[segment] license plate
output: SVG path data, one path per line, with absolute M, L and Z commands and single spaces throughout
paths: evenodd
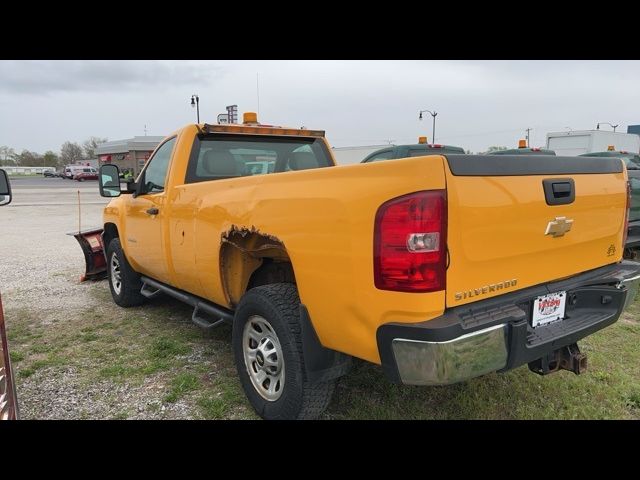
M 564 319 L 566 304 L 566 291 L 561 291 L 538 297 L 534 302 L 533 310 L 532 325 L 534 328 L 548 324 L 552 322 Z

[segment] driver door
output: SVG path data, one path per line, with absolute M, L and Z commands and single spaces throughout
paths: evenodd
M 165 217 L 166 195 L 165 187 L 167 174 L 177 137 L 173 137 L 162 144 L 155 152 L 141 173 L 138 182 L 138 194 L 127 201 L 126 212 L 126 230 L 123 245 L 129 261 L 136 271 L 162 282 L 169 283 L 168 266 L 165 254 L 165 238 L 164 231 L 166 227 Z

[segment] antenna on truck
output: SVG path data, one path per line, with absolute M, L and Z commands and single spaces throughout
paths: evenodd
M 78 200 L 78 233 L 82 232 L 81 231 L 81 207 L 80 194 L 80 190 L 77 190 Z

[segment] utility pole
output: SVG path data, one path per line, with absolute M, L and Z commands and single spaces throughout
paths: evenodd
M 526 134 L 527 146 L 529 149 L 530 145 L 530 130 L 532 130 L 531 128 L 527 128 L 526 131 L 527 132 Z
M 256 82 L 257 100 L 257 111 L 258 117 L 260 114 L 260 109 L 259 90 L 259 73 L 256 73 Z
M 147 136 L 147 128 L 145 123 L 144 128 L 144 136 Z
M 598 122 L 596 129 L 599 130 L 600 125 L 603 124 L 611 126 L 613 128 L 613 132 L 615 132 L 617 127 L 619 126 L 618 124 L 614 125 L 610 123 L 606 122 L 600 122 L 599 124 Z

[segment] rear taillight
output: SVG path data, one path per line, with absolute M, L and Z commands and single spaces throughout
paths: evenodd
M 626 244 L 628 235 L 630 217 L 630 213 L 632 197 L 631 183 L 632 182 L 628 181 L 627 186 L 627 201 L 625 213 L 625 217 L 623 237 L 623 249 Z
M 378 289 L 408 292 L 430 292 L 444 290 L 446 277 L 447 206 L 445 190 L 418 192 L 393 199 L 385 203 L 379 208 L 375 219 L 374 242 L 374 273 L 375 285 Z

